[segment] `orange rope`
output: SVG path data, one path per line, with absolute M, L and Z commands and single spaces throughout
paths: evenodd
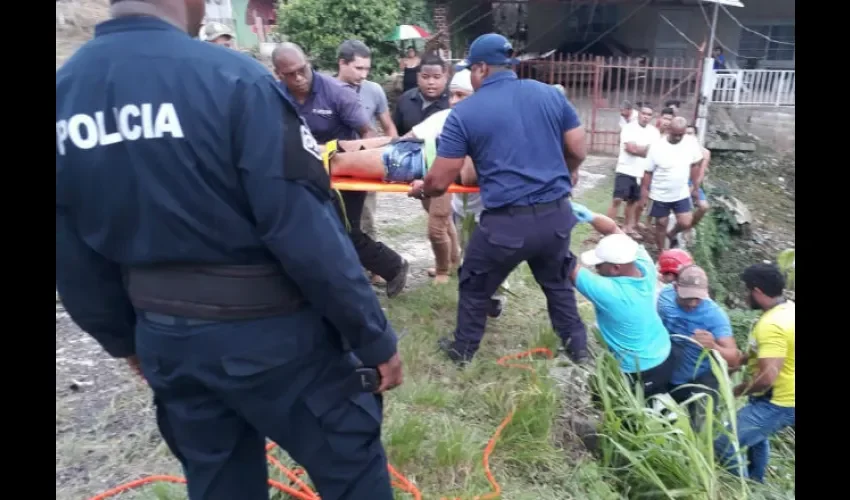
M 291 481 L 292 487 L 274 480 L 267 480 L 270 486 L 298 500 L 320 500 L 320 496 L 298 477 L 304 474 L 304 469 L 298 468 L 291 470 L 270 454 L 271 450 L 276 447 L 276 443 L 270 443 L 266 446 L 267 460 Z M 490 457 L 503 431 L 512 420 L 515 412 L 513 409 L 502 421 L 488 442 L 483 453 L 482 462 L 487 479 L 492 488 L 491 492 L 483 495 L 475 496 L 472 500 L 492 500 L 500 498 L 502 490 L 500 484 L 496 480 L 490 468 Z M 165 475 L 153 475 L 126 483 L 90 498 L 89 500 L 104 500 L 130 490 L 149 484 L 159 482 L 165 482 L 185 484 L 186 480 L 180 477 Z M 509 363 L 509 361 L 532 357 L 536 354 L 541 354 L 549 359 L 553 359 L 553 353 L 548 348 L 535 348 L 530 350 L 502 357 L 497 361 L 499 365 L 510 368 L 517 368 L 529 371 L 536 376 L 533 366 L 527 364 Z M 393 466 L 388 464 L 388 470 L 392 478 L 392 486 L 413 496 L 414 500 L 422 500 L 422 494 L 408 479 L 397 471 Z M 441 500 L 463 500 L 459 497 L 454 498 L 442 497 Z

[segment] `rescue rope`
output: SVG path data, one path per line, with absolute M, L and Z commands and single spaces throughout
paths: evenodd
M 297 500 L 320 500 L 319 496 L 299 477 L 306 473 L 302 468 L 289 469 L 270 453 L 277 445 L 270 442 L 266 447 L 267 461 L 289 479 L 290 486 L 269 478 L 268 482 L 269 486 L 282 492 Z M 473 497 L 473 500 L 493 500 L 501 497 L 502 489 L 490 468 L 490 458 L 503 431 L 511 423 L 516 409 L 512 409 L 499 425 L 487 443 L 482 456 L 482 463 L 486 477 L 492 488 L 491 492 Z M 167 475 L 152 475 L 120 485 L 90 498 L 89 500 L 103 500 L 152 483 L 173 483 L 186 484 L 185 478 Z M 544 355 L 548 360 L 554 357 L 552 351 L 547 348 L 538 347 L 530 350 L 501 357 L 496 361 L 499 365 L 508 368 L 516 368 L 529 371 L 536 381 L 536 372 L 532 365 L 515 363 L 511 361 L 532 357 L 537 354 Z M 392 486 L 413 496 L 414 500 L 422 500 L 422 494 L 414 484 L 388 463 L 388 470 L 392 478 Z M 441 497 L 441 500 L 462 500 L 462 497 Z

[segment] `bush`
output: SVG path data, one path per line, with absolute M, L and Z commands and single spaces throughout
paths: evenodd
M 394 43 L 384 41 L 398 24 L 417 22 L 401 16 L 425 16 L 425 0 L 359 0 L 355 2 L 342 2 L 335 0 L 293 0 L 279 6 L 278 31 L 289 40 L 302 46 L 319 69 L 330 71 L 337 69 L 336 51 L 339 44 L 346 39 L 358 39 L 367 44 L 373 51 L 372 66 L 374 76 L 385 76 L 397 68 L 398 50 Z

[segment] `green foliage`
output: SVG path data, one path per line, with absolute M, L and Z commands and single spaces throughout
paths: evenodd
M 777 258 L 777 262 L 779 267 L 785 275 L 786 279 L 786 288 L 790 290 L 795 290 L 795 249 L 787 249 L 780 253 Z
M 422 0 L 398 0 L 398 24 L 405 24 L 416 25 L 430 31 L 431 25 L 431 14 L 434 2 Z
M 739 349 L 746 351 L 751 330 L 761 314 L 759 310 L 745 309 L 727 309 L 727 313 L 729 317 L 736 343 Z
M 347 39 L 358 39 L 367 44 L 373 51 L 372 66 L 374 76 L 382 76 L 391 73 L 397 66 L 395 59 L 398 53 L 394 43 L 385 41 L 399 23 L 400 13 L 400 4 L 405 4 L 404 9 L 411 10 L 416 2 L 412 0 L 358 0 L 354 2 L 344 2 L 336 0 L 292 0 L 286 4 L 280 4 L 278 18 L 278 31 L 291 41 L 300 45 L 311 58 L 317 68 L 326 71 L 335 71 L 337 67 L 336 51 L 340 43 Z

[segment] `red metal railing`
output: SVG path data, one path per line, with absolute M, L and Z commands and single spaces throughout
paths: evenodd
M 577 55 L 556 54 L 544 60 L 525 61 L 517 68 L 520 78 L 532 78 L 551 84 L 562 84 L 565 88 L 569 99 L 576 109 L 587 130 L 589 151 L 596 153 L 617 154 L 619 147 L 619 119 L 621 103 L 626 99 L 633 104 L 646 103 L 652 106 L 658 114 L 667 101 L 679 101 L 679 115 L 689 117 L 695 117 L 700 85 L 702 62 L 702 53 L 692 58 L 656 58 L 598 57 L 585 54 Z

